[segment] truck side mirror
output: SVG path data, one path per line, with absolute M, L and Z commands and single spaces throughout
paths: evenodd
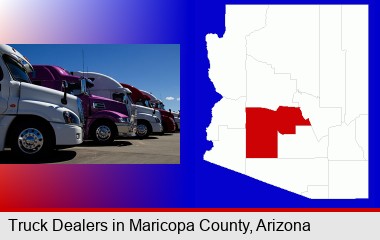
M 68 84 L 66 80 L 63 80 L 62 83 L 62 88 L 64 91 L 64 95 L 62 99 L 61 98 L 61 103 L 65 105 L 67 104 L 67 94 Z
M 88 93 L 88 89 L 93 87 L 94 85 L 94 83 L 90 80 L 86 78 L 81 78 L 80 80 L 81 88 L 81 92 L 82 94 L 86 94 Z
M 82 78 L 81 81 L 81 93 L 86 93 L 87 91 L 87 82 L 85 78 Z

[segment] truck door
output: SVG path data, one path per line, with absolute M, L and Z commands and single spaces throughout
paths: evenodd
M 0 114 L 4 113 L 6 111 L 7 107 L 7 102 L 8 104 L 7 98 L 8 94 L 6 93 L 5 92 L 4 84 L 3 77 L 4 79 L 4 74 L 2 69 L 0 65 Z

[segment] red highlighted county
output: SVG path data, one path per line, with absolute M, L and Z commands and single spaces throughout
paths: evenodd
M 281 106 L 275 111 L 264 108 L 246 108 L 246 158 L 278 158 L 278 132 L 282 134 L 296 134 L 296 126 L 311 126 L 309 119 L 304 120 L 300 107 L 289 107 Z

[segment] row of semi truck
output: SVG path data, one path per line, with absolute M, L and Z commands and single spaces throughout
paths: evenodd
M 180 129 L 180 115 L 164 109 L 163 102 L 147 91 L 140 90 L 128 84 L 121 83 L 110 77 L 100 73 L 90 72 L 70 72 L 58 66 L 42 65 L 31 65 L 28 60 L 13 47 L 6 45 L 0 45 L 0 152 L 8 147 L 19 156 L 30 158 L 37 158 L 55 149 L 81 144 L 86 139 L 95 141 L 99 144 L 110 145 L 118 136 L 146 138 L 152 133 L 173 132 Z

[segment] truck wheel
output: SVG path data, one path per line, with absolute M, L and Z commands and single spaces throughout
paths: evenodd
M 99 122 L 94 125 L 92 129 L 91 135 L 94 141 L 102 145 L 107 145 L 111 144 L 114 140 L 116 136 L 116 133 L 115 128 L 111 123 L 105 122 Z
M 142 121 L 138 121 L 137 126 L 136 132 L 136 136 L 139 138 L 147 138 L 151 133 L 152 132 L 151 127 L 148 122 Z
M 35 121 L 28 122 L 22 122 L 16 125 L 12 131 L 11 139 L 11 150 L 17 155 L 24 158 L 29 159 L 36 159 L 43 156 L 47 155 L 51 151 L 53 147 L 53 138 L 51 132 L 42 124 Z

